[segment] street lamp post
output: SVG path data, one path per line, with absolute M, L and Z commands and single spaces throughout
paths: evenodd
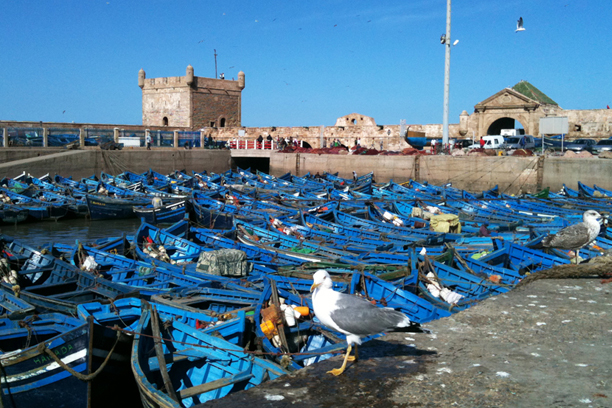
M 451 0 L 447 0 L 446 33 L 444 37 L 445 53 L 445 66 L 444 89 L 444 98 L 443 121 L 443 145 L 447 145 L 449 141 L 449 124 L 448 120 L 449 116 L 449 94 L 450 72 L 450 60 L 451 38 Z

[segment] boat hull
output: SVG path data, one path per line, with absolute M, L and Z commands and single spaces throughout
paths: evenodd
M 4 407 L 24 408 L 57 407 L 75 408 L 87 406 L 88 396 L 88 383 L 80 380 L 61 367 L 43 351 L 38 349 L 35 345 L 10 355 L 4 354 L 2 358 L 3 375 L 2 380 L 2 402 Z M 85 375 L 89 373 L 89 361 L 90 355 L 89 348 L 91 323 L 84 324 L 50 339 L 45 342 L 46 347 L 54 352 L 67 366 L 80 373 Z M 39 329 L 31 327 L 34 332 Z M 41 328 L 41 335 L 45 334 Z

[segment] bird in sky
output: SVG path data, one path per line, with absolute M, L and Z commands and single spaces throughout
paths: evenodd
M 201 43 L 205 41 L 204 40 L 201 40 L 197 43 Z
M 517 28 L 515 32 L 524 31 L 525 31 L 525 28 L 523 26 L 523 19 L 521 16 L 517 22 Z
M 64 114 L 66 111 L 65 109 L 62 113 Z
M 571 225 L 562 229 L 556 233 L 548 235 L 541 240 L 541 245 L 546 248 L 554 248 L 574 251 L 577 261 L 579 249 L 593 242 L 600 232 L 600 221 L 602 217 L 597 211 L 591 210 L 583 212 L 583 221 L 577 224 Z
M 346 367 L 347 361 L 357 361 L 357 346 L 362 343 L 362 338 L 374 334 L 386 331 L 402 330 L 402 328 L 408 328 L 414 325 L 405 314 L 390 308 L 380 308 L 363 298 L 334 291 L 332 279 L 327 271 L 320 269 L 313 276 L 313 283 L 311 287 L 313 308 L 316 316 L 321 323 L 333 330 L 345 334 L 348 346 L 342 366 L 327 372 L 337 376 L 342 374 Z M 350 356 L 353 344 L 355 347 L 355 356 Z

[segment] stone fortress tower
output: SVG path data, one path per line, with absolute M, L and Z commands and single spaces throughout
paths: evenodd
M 245 86 L 245 72 L 239 72 L 237 81 L 221 79 L 198 77 L 194 76 L 194 69 L 190 64 L 186 70 L 186 75 L 179 77 L 147 78 L 144 69 L 140 70 L 138 74 L 138 83 L 142 91 L 142 98 L 143 126 L 156 126 L 185 127 L 195 130 L 206 127 L 241 127 L 241 93 Z

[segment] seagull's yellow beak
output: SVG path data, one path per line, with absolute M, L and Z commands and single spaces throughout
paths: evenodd
M 311 285 L 310 292 L 313 292 L 316 288 L 320 286 L 320 283 L 314 283 Z

